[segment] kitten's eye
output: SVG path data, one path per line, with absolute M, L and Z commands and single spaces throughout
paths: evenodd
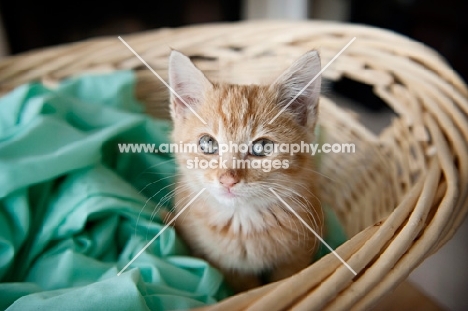
M 206 154 L 216 154 L 218 151 L 218 143 L 214 138 L 209 135 L 205 135 L 201 137 L 199 141 L 199 146 L 202 152 Z
M 260 139 L 252 143 L 251 154 L 257 156 L 267 156 L 272 154 L 273 152 L 274 143 L 271 141 L 267 139 Z

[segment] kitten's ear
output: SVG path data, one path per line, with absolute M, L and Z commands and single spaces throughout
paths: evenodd
M 193 109 L 203 102 L 205 93 L 212 85 L 202 72 L 197 68 L 195 66 L 187 56 L 177 51 L 173 50 L 170 55 L 169 60 L 169 68 L 168 72 L 169 78 L 169 84 L 177 95 L 176 95 L 171 91 L 170 97 L 171 103 L 171 112 L 173 119 L 182 117 L 186 114 L 188 110 Z
M 321 82 L 321 76 L 318 75 L 321 69 L 320 57 L 317 51 L 313 50 L 306 53 L 297 60 L 277 79 L 273 85 L 279 92 L 279 99 L 278 103 L 283 107 L 287 106 L 287 110 L 293 113 L 297 117 L 298 123 L 304 126 L 314 126 L 317 118 L 318 105 L 319 101 Z

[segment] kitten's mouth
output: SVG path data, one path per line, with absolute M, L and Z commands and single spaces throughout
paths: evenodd
M 238 195 L 233 192 L 232 189 L 223 189 L 222 193 L 223 195 L 224 196 L 228 198 L 234 198 L 238 196 Z
M 223 191 L 225 197 L 232 198 L 234 198 L 238 196 L 229 189 L 225 189 L 227 190 Z

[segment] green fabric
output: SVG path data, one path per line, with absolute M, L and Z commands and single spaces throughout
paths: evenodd
M 140 103 L 133 97 L 134 77 L 131 72 L 124 71 L 111 74 L 83 76 L 63 82 L 56 90 L 50 90 L 38 83 L 21 86 L 0 99 L 0 309 L 17 310 L 155 310 L 186 309 L 215 303 L 231 293 L 224 284 L 220 273 L 201 260 L 189 257 L 187 249 L 169 227 L 120 277 L 116 275 L 163 227 L 161 220 L 154 213 L 155 208 L 170 191 L 175 169 L 173 158 L 169 154 L 118 153 L 117 143 L 167 143 L 170 123 L 143 115 Z M 337 223 L 331 225 L 329 232 L 338 232 L 341 226 Z M 171 201 L 158 206 L 170 208 Z
M 337 248 L 347 240 L 347 237 L 343 227 L 342 226 L 333 210 L 329 206 L 324 205 L 323 207 L 325 228 L 323 238 L 334 251 Z M 315 261 L 330 253 L 331 253 L 330 249 L 321 243 L 317 252 L 314 257 Z
M 347 236 L 342 225 L 339 220 L 334 211 L 327 205 L 323 204 L 322 206 L 324 219 L 324 228 L 323 237 L 322 237 L 333 250 L 337 248 L 347 240 Z M 319 125 L 315 127 L 315 142 L 321 147 L 326 141 L 326 133 Z M 316 261 L 328 254 L 331 253 L 330 249 L 321 243 L 317 252 L 314 257 L 314 261 Z M 320 167 L 321 162 L 322 158 L 322 154 L 319 151 L 314 157 L 317 162 L 317 166 Z

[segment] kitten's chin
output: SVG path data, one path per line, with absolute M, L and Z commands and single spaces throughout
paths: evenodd
M 233 208 L 242 204 L 243 200 L 238 197 L 216 196 L 216 199 L 222 206 L 231 207 Z

